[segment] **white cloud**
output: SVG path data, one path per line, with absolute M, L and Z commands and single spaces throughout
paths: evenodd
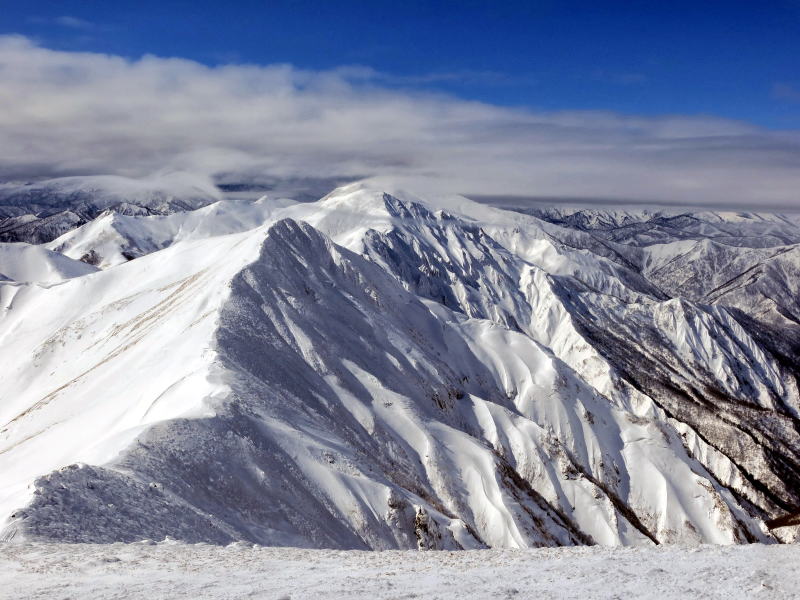
M 48 50 L 20 36 L 0 36 L 0 176 L 20 178 L 85 173 L 137 175 L 176 169 L 215 175 L 226 173 L 242 177 L 328 177 L 380 175 L 400 180 L 408 185 L 477 194 L 591 197 L 691 203 L 741 204 L 755 208 L 778 205 L 800 207 L 800 134 L 795 131 L 770 131 L 746 123 L 708 117 L 645 118 L 602 112 L 569 112 L 547 113 L 499 107 L 440 95 L 385 89 L 370 71 L 351 67 L 325 72 L 300 71 L 288 65 L 207 67 L 191 61 L 147 56 L 132 62 L 116 56 Z

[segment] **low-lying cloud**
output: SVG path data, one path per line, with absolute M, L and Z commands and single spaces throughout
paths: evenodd
M 20 36 L 0 36 L 0 178 L 15 179 L 103 173 L 137 176 L 173 170 L 196 172 L 230 181 L 277 178 L 382 176 L 412 187 L 481 195 L 602 198 L 663 202 L 740 205 L 755 209 L 779 206 L 800 208 L 800 132 L 767 130 L 751 124 L 711 117 L 671 116 L 648 118 L 601 112 L 543 112 L 507 108 L 440 95 L 387 88 L 386 79 L 366 69 L 352 67 L 313 73 L 286 65 L 208 67 L 192 61 L 148 56 L 132 61 L 117 56 L 50 50 Z

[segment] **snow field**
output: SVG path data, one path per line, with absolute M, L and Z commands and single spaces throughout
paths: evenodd
M 644 598 L 672 599 L 797 598 L 800 571 L 794 568 L 800 558 L 800 546 L 720 546 L 641 548 L 573 548 L 522 550 L 484 550 L 453 552 L 384 551 L 378 552 L 320 550 L 251 546 L 237 543 L 224 547 L 196 544 L 142 542 L 133 544 L 79 545 L 29 543 L 0 545 L 0 599 L 134 598 L 188 598 L 361 599 L 370 600 L 412 598 L 436 599 L 497 598 L 581 599 Z

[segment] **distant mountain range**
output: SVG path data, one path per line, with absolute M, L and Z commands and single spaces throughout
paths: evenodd
M 170 176 L 140 180 L 116 176 L 68 177 L 25 184 L 0 184 L 0 242 L 25 242 L 38 244 L 48 242 L 71 230 L 92 220 L 105 211 L 134 216 L 159 215 L 195 209 L 221 199 L 220 191 L 210 182 L 183 174 L 175 174 Z

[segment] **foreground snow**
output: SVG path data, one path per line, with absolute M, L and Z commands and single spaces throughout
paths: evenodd
M 792 598 L 800 585 L 800 571 L 792 567 L 800 558 L 800 547 L 752 545 L 735 547 L 581 548 L 447 552 L 388 551 L 384 552 L 335 551 L 260 547 L 235 544 L 226 547 L 172 543 L 154 544 L 72 545 L 66 544 L 0 544 L 0 598 L 225 598 L 252 597 L 275 598 L 620 598 L 632 597 L 669 598 Z

